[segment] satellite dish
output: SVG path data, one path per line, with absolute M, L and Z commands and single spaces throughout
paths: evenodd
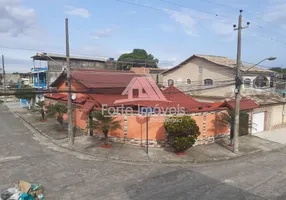
M 74 93 L 71 98 L 73 99 L 71 100 L 75 100 L 77 96 L 76 93 Z

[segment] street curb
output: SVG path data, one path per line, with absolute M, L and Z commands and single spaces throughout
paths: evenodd
M 128 162 L 126 163 L 154 164 L 199 164 L 210 163 L 214 163 L 222 161 L 226 161 L 233 160 L 246 157 L 247 156 L 253 155 L 260 154 L 264 152 L 263 150 L 254 151 L 246 154 L 240 155 L 234 157 L 230 157 L 226 158 L 209 160 L 204 161 L 192 160 L 171 161 L 159 160 L 155 161 L 151 160 L 136 160 L 123 158 L 119 158 L 114 156 L 96 156 L 87 152 L 82 151 L 77 149 L 74 149 L 63 146 L 56 142 L 53 138 L 46 134 L 42 131 L 34 126 L 22 117 L 17 113 L 10 109 L 5 105 L 8 110 L 16 116 L 16 118 L 20 119 L 23 123 L 25 123 L 36 132 L 50 140 L 53 144 L 61 148 L 78 153 L 89 156 L 93 157 L 95 159 L 102 159 L 102 158 L 115 161 Z M 267 153 L 279 150 L 279 147 L 278 149 L 274 149 L 270 151 L 265 152 Z M 285 148 L 284 146 L 280 149 Z

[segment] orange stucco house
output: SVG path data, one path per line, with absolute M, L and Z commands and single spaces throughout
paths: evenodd
M 72 102 L 76 107 L 73 112 L 73 117 L 74 125 L 82 129 L 86 129 L 88 122 L 88 117 L 89 113 L 95 110 L 99 110 L 111 108 L 116 108 L 121 106 L 130 107 L 134 110 L 133 114 L 126 114 L 116 115 L 117 119 L 121 121 L 122 129 L 113 131 L 109 134 L 111 140 L 122 141 L 132 144 L 145 144 L 146 136 L 146 119 L 148 119 L 148 141 L 151 146 L 160 146 L 165 140 L 164 120 L 169 114 L 169 112 L 162 112 L 171 107 L 177 108 L 178 106 L 184 108 L 185 114 L 190 115 L 195 119 L 200 129 L 201 134 L 198 139 L 198 143 L 206 143 L 214 141 L 215 139 L 227 136 L 230 133 L 228 127 L 220 127 L 216 126 L 218 113 L 225 109 L 219 107 L 213 108 L 210 104 L 198 101 L 187 95 L 172 85 L 168 88 L 162 91 L 157 86 L 151 78 L 137 74 L 130 71 L 115 71 L 87 69 L 73 69 L 71 72 L 72 97 Z M 67 102 L 67 93 L 66 74 L 64 71 L 50 86 L 56 88 L 55 93 L 45 95 L 46 103 L 61 102 Z M 154 116 L 153 115 L 148 117 L 140 115 L 140 107 L 157 108 L 161 109 L 161 113 Z

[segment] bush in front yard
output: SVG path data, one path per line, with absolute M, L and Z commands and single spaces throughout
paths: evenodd
M 196 123 L 194 119 L 191 118 L 191 116 L 184 116 L 180 117 L 172 117 L 166 118 L 164 125 L 167 132 L 167 136 L 168 144 L 172 147 L 173 147 L 176 153 L 179 153 L 184 152 L 191 147 L 192 147 L 200 133 L 199 128 Z

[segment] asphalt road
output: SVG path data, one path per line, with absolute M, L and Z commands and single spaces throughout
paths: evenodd
M 46 199 L 65 200 L 93 200 L 98 199 L 111 200 L 116 199 L 157 200 L 177 200 L 189 199 L 220 200 L 257 199 L 261 200 L 286 199 L 286 149 L 269 153 L 252 156 L 229 161 L 196 165 L 153 165 L 133 164 L 93 158 L 58 148 L 47 140 L 27 127 L 9 111 L 0 105 L 0 190 L 4 190 L 20 179 L 28 181 L 41 183 L 45 188 Z

